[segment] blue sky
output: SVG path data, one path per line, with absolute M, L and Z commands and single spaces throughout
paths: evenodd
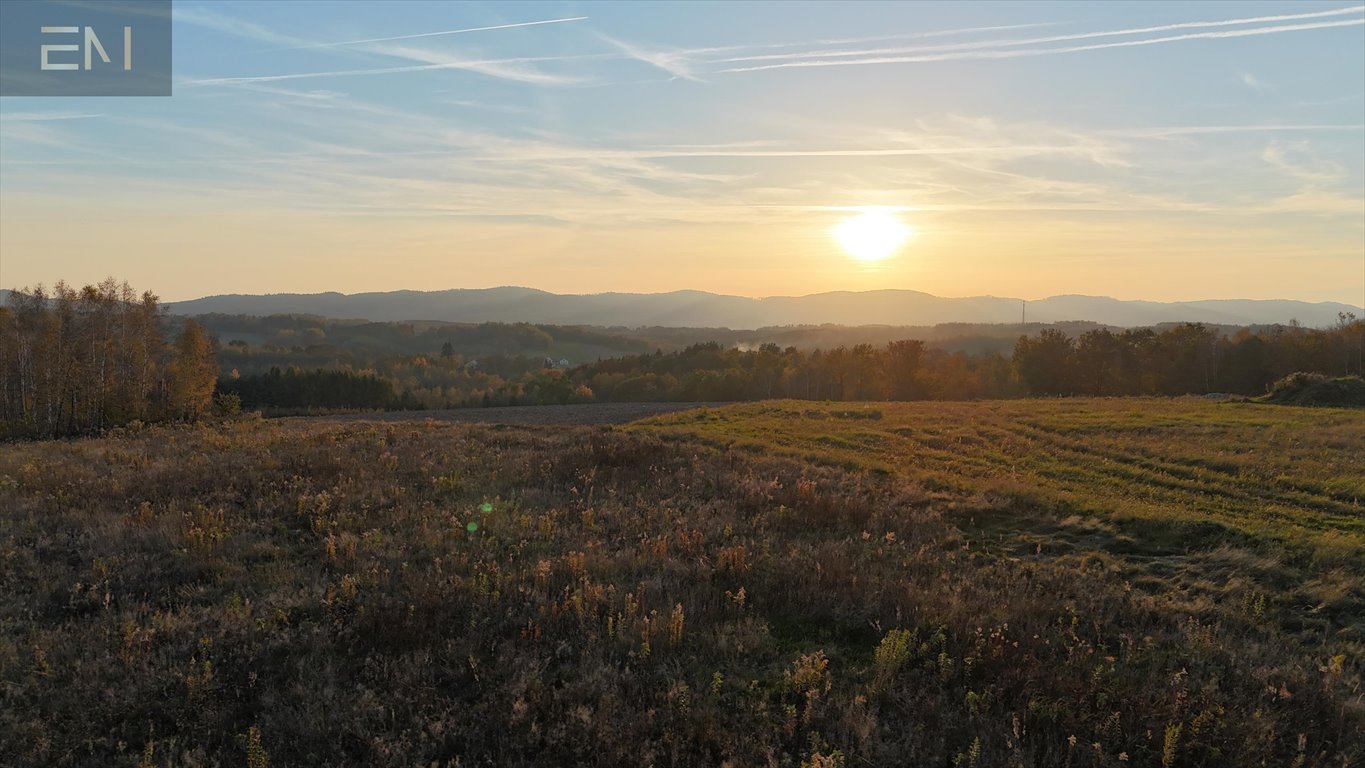
M 891 287 L 951 295 L 1041 296 L 1078 293 L 1164 300 L 1230 297 L 1365 301 L 1365 7 L 1341 3 L 538 3 L 190 2 L 175 0 L 175 95 L 169 98 L 0 98 L 0 281 L 5 287 L 119 276 L 173 300 L 222 292 L 339 291 L 526 285 L 561 292 L 697 289 L 756 296 Z M 851 260 L 828 233 L 841 220 L 870 205 L 894 211 L 916 234 L 889 259 L 872 265 Z

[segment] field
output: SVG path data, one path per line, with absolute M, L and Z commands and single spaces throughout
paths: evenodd
M 99 439 L 0 445 L 0 751 L 7 765 L 268 765 L 1190 766 L 1358 766 L 1365 762 L 1365 469 L 1365 412 L 1199 400 L 1064 400 L 975 403 L 836 404 L 784 401 L 667 413 L 623 426 L 508 425 L 289 419 L 133 430 Z
M 1294 408 L 1239 402 L 1216 403 L 1197 398 L 1154 400 L 1120 399 L 1015 400 L 978 403 L 850 404 L 814 407 L 793 401 L 777 405 L 739 405 L 726 410 L 704 409 L 649 420 L 643 426 L 666 437 L 684 436 L 720 448 L 781 455 L 895 476 L 932 490 L 988 496 L 990 509 L 1009 512 L 999 523 L 1007 530 L 1024 521 L 1018 513 L 1031 508 L 1083 517 L 1090 534 L 1129 535 L 1121 544 L 1133 548 L 1210 543 L 1276 543 L 1318 562 L 1361 563 L 1365 555 L 1365 414 L 1358 410 Z M 1008 510 L 1001 510 L 996 501 L 1010 499 Z
M 490 423 L 506 425 L 579 425 L 620 424 L 652 416 L 716 404 L 714 403 L 602 403 L 557 405 L 506 406 L 489 408 L 472 408 L 408 411 L 363 412 L 303 417 L 320 421 L 354 422 L 359 421 L 423 421 L 430 419 L 440 422 L 469 423 Z

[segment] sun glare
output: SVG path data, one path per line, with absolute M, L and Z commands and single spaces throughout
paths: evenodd
M 873 262 L 887 259 L 913 232 L 894 212 L 872 209 L 847 218 L 834 227 L 833 233 L 843 249 L 852 257 L 860 261 Z

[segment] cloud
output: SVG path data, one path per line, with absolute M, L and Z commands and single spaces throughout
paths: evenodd
M 1298 108 L 1311 107 L 1331 106 L 1361 100 L 1364 94 L 1356 93 L 1331 98 L 1312 100 L 1304 100 L 1294 102 L 1293 106 Z
M 330 102 L 344 98 L 348 95 L 340 91 L 325 90 L 310 90 L 302 91 L 276 87 L 255 83 L 223 83 L 227 86 L 247 91 L 287 97 L 293 99 L 317 102 Z
M 433 97 L 434 102 L 464 109 L 471 109 L 489 112 L 523 115 L 533 115 L 537 112 L 529 107 L 485 101 L 444 97 Z
M 1233 25 L 1250 23 L 1252 19 L 1240 19 L 1217 22 L 1195 22 L 1130 30 L 1012 41 L 993 41 L 926 47 L 915 49 L 878 49 L 795 54 L 797 60 L 726 68 L 718 71 L 728 73 L 794 68 L 913 63 L 959 60 L 985 60 L 1040 56 L 1115 48 L 1142 46 L 1189 40 L 1230 38 L 1363 25 L 1365 18 L 1287 25 L 1265 26 L 1236 30 L 1213 30 L 1177 35 L 1085 45 L 1037 48 L 1012 49 L 1015 45 L 1130 34 L 1178 28 Z M 1303 18 L 1365 11 L 1365 5 L 1349 9 L 1298 15 Z
M 1311 142 L 1304 140 L 1291 142 L 1273 141 L 1264 148 L 1260 155 L 1262 160 L 1292 179 L 1311 185 L 1319 185 L 1342 180 L 1345 176 L 1344 170 L 1338 164 L 1324 160 L 1315 151 Z
M 300 73 L 238 77 L 185 79 L 177 84 L 190 86 L 209 85 L 238 85 L 314 78 L 381 75 L 452 69 L 464 70 L 506 80 L 543 85 L 581 84 L 582 78 L 545 72 L 526 65 L 533 62 L 570 60 L 582 57 L 570 56 L 488 58 L 456 56 L 409 46 L 380 44 L 394 41 L 581 21 L 587 16 L 570 17 L 386 37 L 321 43 L 279 33 L 262 25 L 229 17 L 203 8 L 176 6 L 175 20 L 242 37 L 281 45 L 283 50 L 332 49 L 348 50 L 358 45 L 357 53 L 385 55 L 419 62 L 413 66 L 359 68 Z
M 1249 73 L 1244 73 L 1241 80 L 1249 87 L 1255 90 L 1270 90 L 1274 88 L 1269 83 L 1262 81 Z
M 662 70 L 673 77 L 696 81 L 701 79 L 693 74 L 688 64 L 686 51 L 667 52 L 663 51 L 650 51 L 633 44 L 618 40 L 599 33 L 599 37 L 617 48 L 629 58 L 643 62 Z
M 275 82 L 319 78 L 382 75 L 455 69 L 464 70 L 499 78 L 535 84 L 552 85 L 578 84 L 584 81 L 579 77 L 559 75 L 521 66 L 538 62 L 562 60 L 567 57 L 521 57 L 486 59 L 457 58 L 442 53 L 404 46 L 377 46 L 370 49 L 374 52 L 426 63 L 404 66 L 337 70 L 269 75 L 194 79 L 182 82 L 186 86 L 224 85 Z
M 1087 148 L 1064 144 L 1048 145 L 1026 145 L 1003 144 L 999 145 L 930 147 L 901 146 L 858 148 L 841 148 L 837 147 L 750 149 L 721 145 L 714 147 L 701 146 L 611 149 L 548 146 L 528 149 L 517 159 L 524 160 L 611 159 L 656 159 L 715 158 L 783 159 L 809 157 L 871 157 L 972 155 L 1034 156 L 1052 154 L 1076 155 L 1090 153 Z
M 299 46 L 311 44 L 307 41 L 290 35 L 279 33 L 256 23 L 233 18 L 199 6 L 188 6 L 176 4 L 173 8 L 173 21 L 201 27 L 240 37 L 286 46 Z
M 27 152 L 15 150 L 11 145 L 16 142 L 54 150 L 67 162 L 79 163 L 89 161 L 91 157 L 106 157 L 110 155 L 108 148 L 101 143 L 91 141 L 79 131 L 66 126 L 66 123 L 87 118 L 102 117 L 97 115 L 41 115 L 33 113 L 6 113 L 0 121 L 0 141 L 11 149 L 0 153 L 0 164 L 9 165 L 24 163 Z M 70 159 L 71 152 L 78 152 L 86 157 Z M 0 178 L 4 183 L 10 183 L 12 179 Z
M 101 114 L 63 112 L 53 112 L 49 113 L 35 112 L 18 113 L 12 112 L 0 112 L 0 122 L 39 122 L 63 120 L 99 118 Z
M 1054 26 L 1062 22 L 1049 22 L 964 28 L 850 38 L 795 42 L 762 43 L 656 51 L 602 34 L 597 36 L 612 46 L 612 51 L 578 54 L 485 58 L 453 55 L 410 46 L 388 46 L 379 44 L 418 38 L 586 20 L 582 16 L 511 24 L 326 43 L 297 41 L 286 50 L 319 49 L 343 49 L 357 53 L 387 55 L 418 62 L 411 66 L 373 67 L 253 76 L 187 79 L 179 83 L 190 86 L 259 83 L 314 78 L 398 74 L 446 69 L 464 69 L 500 78 L 537 84 L 588 86 L 662 82 L 667 80 L 628 81 L 612 80 L 593 81 L 583 77 L 557 74 L 526 66 L 536 64 L 622 60 L 636 60 L 657 68 L 673 79 L 702 80 L 697 68 L 707 63 L 707 55 L 720 53 L 729 54 L 815 45 L 834 45 L 876 41 L 941 37 L 995 31 Z M 192 9 L 191 23 L 246 37 L 267 41 L 280 41 L 284 37 L 262 26 Z
M 395 36 L 304 45 L 289 48 L 295 50 L 302 49 L 336 47 L 354 45 L 441 36 L 462 34 L 485 31 L 508 29 L 588 20 L 586 16 L 571 17 L 513 23 L 498 25 L 429 32 Z
M 1308 13 L 1254 17 L 1217 21 L 1184 22 L 1110 31 L 1091 32 L 1028 38 L 976 41 L 928 46 L 842 50 L 830 50 L 734 57 L 718 60 L 722 63 L 808 58 L 911 54 L 1007 47 L 1153 33 L 1195 28 L 1216 27 L 1298 20 L 1359 13 L 1365 10 L 1365 5 L 1347 8 Z M 958 32 L 976 32 L 1007 28 L 984 27 L 973 30 L 954 30 Z M 921 37 L 934 36 L 938 33 L 924 33 Z
M 1154 139 L 1209 134 L 1279 132 L 1358 132 L 1365 131 L 1365 124 L 1250 124 L 1240 125 L 1179 126 L 1112 130 L 1102 132 L 1108 135 L 1144 139 Z
M 563 60 L 559 57 L 469 58 L 409 45 L 385 44 L 367 44 L 366 51 L 417 62 L 415 67 L 384 68 L 369 70 L 352 70 L 347 74 L 385 74 L 395 71 L 426 71 L 448 69 L 464 70 L 500 79 L 539 85 L 565 85 L 582 83 L 583 79 L 576 76 L 547 72 L 534 65 L 547 60 Z
M 1309 186 L 1304 188 L 1293 194 L 1280 198 L 1260 207 L 1260 211 L 1269 212 L 1302 213 L 1325 216 L 1335 216 L 1342 215 L 1360 217 L 1365 215 L 1365 197 L 1341 193 Z

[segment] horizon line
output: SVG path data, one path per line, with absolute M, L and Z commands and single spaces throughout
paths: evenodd
M 460 291 L 526 290 L 558 297 L 594 297 L 614 295 L 647 296 L 663 296 L 682 293 L 698 293 L 716 297 L 761 301 L 779 299 L 799 299 L 840 294 L 855 295 L 892 292 L 913 293 L 938 299 L 956 300 L 975 299 L 996 299 L 1026 302 L 1037 302 L 1063 298 L 1098 299 L 1129 303 L 1140 302 L 1159 304 L 1184 304 L 1206 302 L 1293 302 L 1312 305 L 1334 304 L 1365 311 L 1365 305 L 1330 299 L 1316 300 L 1283 297 L 1271 298 L 1250 298 L 1242 296 L 1163 300 L 1146 298 L 1123 298 L 1102 294 L 1064 293 L 1031 298 L 988 293 L 982 294 L 947 296 L 911 288 L 879 288 L 863 290 L 836 290 L 799 294 L 746 295 L 691 288 L 651 291 L 609 290 L 593 292 L 560 292 L 524 285 L 502 284 L 482 287 L 457 287 L 433 289 L 403 288 L 350 292 L 327 290 L 309 292 L 291 291 L 256 293 L 245 292 L 210 294 L 188 299 L 162 300 L 163 305 L 179 304 L 210 299 L 235 297 L 314 296 L 335 295 L 348 298 L 369 295 L 405 293 L 433 294 Z

